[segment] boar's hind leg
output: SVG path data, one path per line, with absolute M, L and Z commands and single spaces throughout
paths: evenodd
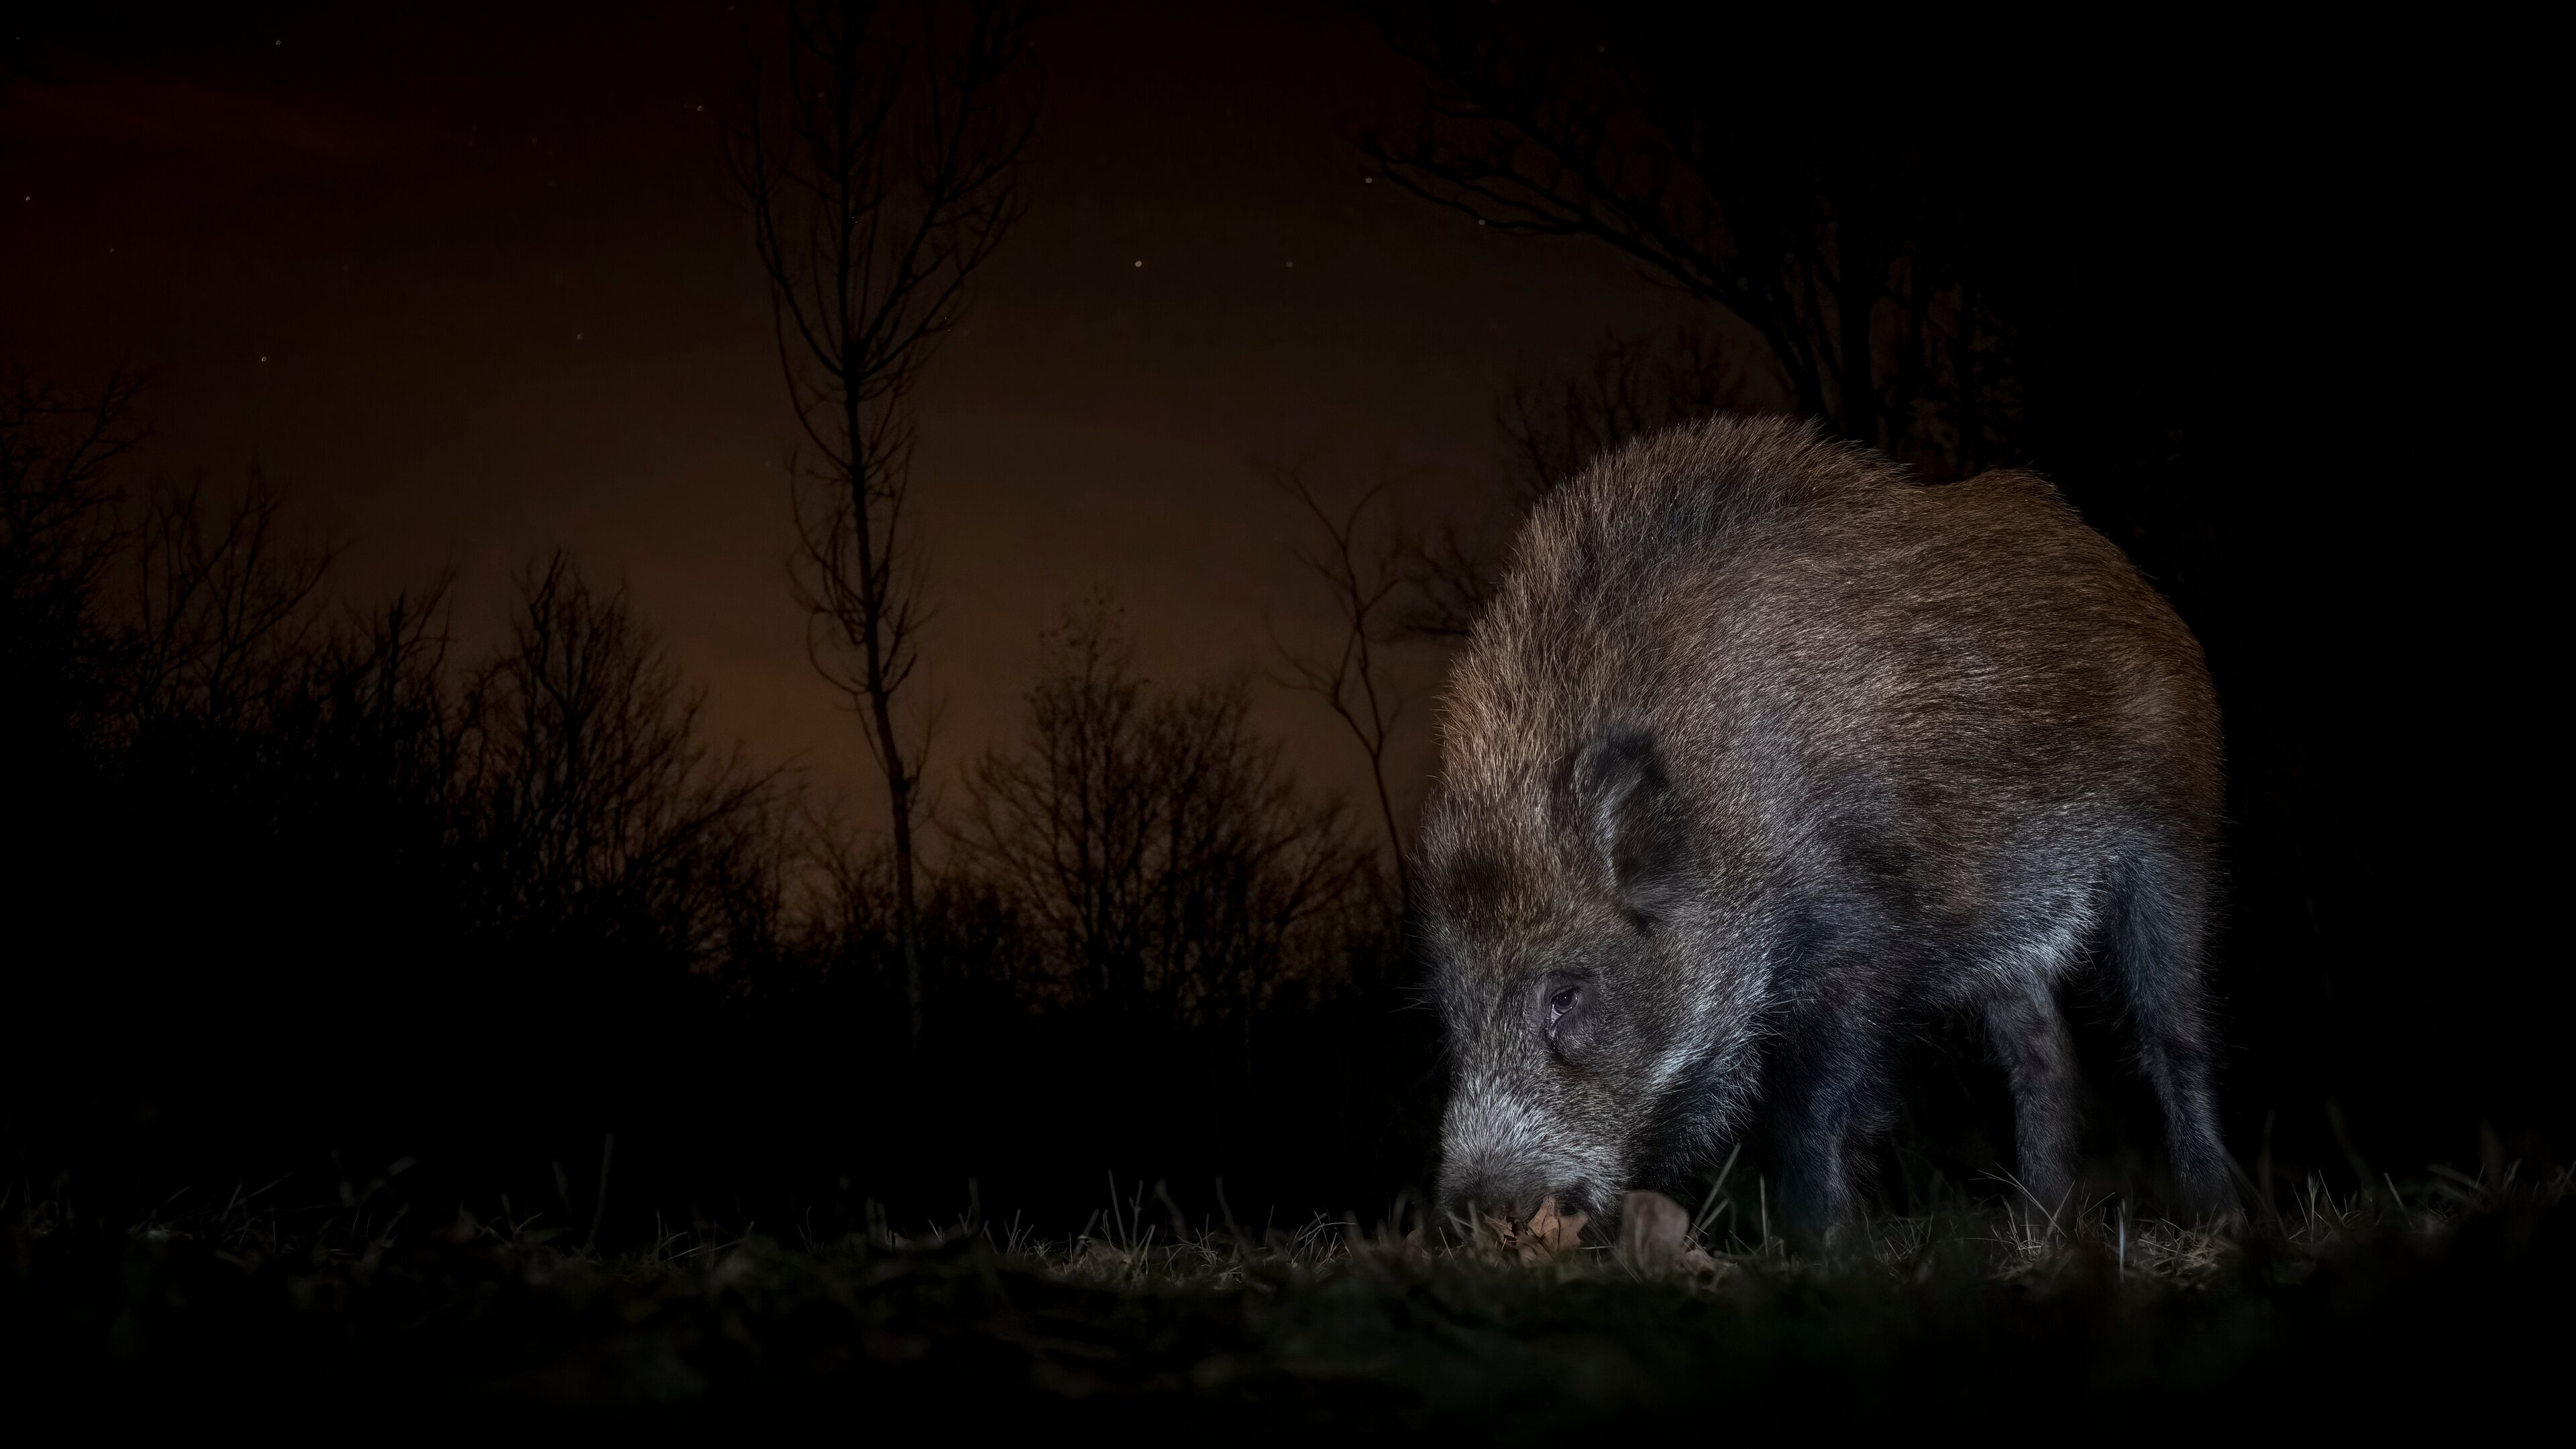
M 2073 1187 L 2077 1150 L 2076 1082 L 2073 1047 L 2067 1027 L 2046 981 L 2031 981 L 1985 1004 L 1983 1016 L 1993 1050 L 2008 1077 L 2014 1105 L 2018 1190 L 2015 1212 L 2035 1225 L 2055 1219 L 2067 1206 Z
M 2237 1203 L 2216 1121 L 2212 1050 L 2202 980 L 2202 953 L 2208 913 L 2208 874 L 2194 859 L 2150 851 L 2126 862 L 2115 891 L 2111 943 L 2118 980 L 2136 1036 L 2139 1061 L 2163 1108 L 2173 1169 L 2187 1209 L 2199 1219 L 2218 1218 L 2235 1212 Z

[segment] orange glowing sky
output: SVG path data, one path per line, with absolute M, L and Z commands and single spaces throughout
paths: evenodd
M 669 5 L 529 19 L 508 8 L 353 20 L 291 10 L 240 23 L 172 14 L 29 39 L 0 110 L 0 326 L 9 364 L 76 386 L 120 359 L 153 367 L 156 439 L 130 476 L 240 478 L 254 460 L 291 493 L 298 525 L 347 542 L 339 589 L 359 601 L 456 566 L 466 634 L 488 626 L 512 564 L 561 544 L 597 576 L 622 578 L 708 701 L 713 733 L 861 804 L 869 768 L 852 720 L 808 667 L 783 568 L 791 533 L 779 456 L 788 432 L 760 278 L 720 166 L 716 129 L 738 73 L 738 33 L 722 5 Z M 1491 516 L 1495 397 L 1514 368 L 1579 359 L 1603 333 L 1665 325 L 1683 303 L 1585 245 L 1511 240 L 1374 182 L 1342 132 L 1403 102 L 1410 78 L 1359 23 L 1302 6 L 1079 5 L 1041 31 L 1045 118 L 1028 173 L 1034 199 L 922 392 L 918 508 L 940 614 L 927 648 L 948 768 L 1012 730 L 1043 627 L 1087 589 L 1113 588 L 1157 678 L 1263 664 L 1270 626 L 1293 640 L 1317 620 L 1285 547 L 1295 520 L 1258 470 L 1264 458 L 1304 455 L 1338 489 L 1393 475 L 1417 515 Z M 1265 689 L 1259 719 L 1317 777 L 1347 789 L 1358 777 L 1318 706 Z

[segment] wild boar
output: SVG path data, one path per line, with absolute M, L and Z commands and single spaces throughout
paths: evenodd
M 1777 1117 L 1785 1220 L 1833 1242 L 1855 1223 L 1873 1144 L 1891 1122 L 1890 1054 L 1906 1033 L 1944 1012 L 1981 1016 L 2013 1093 L 2018 1173 L 2027 1201 L 2053 1209 L 2072 1189 L 2078 1147 L 2072 1048 L 2054 988 L 2090 962 L 2106 970 L 2166 1119 L 2172 1169 L 2191 1211 L 2220 1215 L 2235 1201 L 2215 1116 L 2203 963 L 2222 801 L 2218 707 L 2196 639 L 2157 591 L 2039 477 L 2015 471 L 1924 487 L 1878 453 L 1782 420 L 1716 419 L 1631 443 L 1561 487 L 1534 509 L 1445 689 L 1438 775 L 1420 829 L 1421 932 L 1452 1065 L 1438 1191 L 1452 1214 L 1520 1224 L 1543 1202 L 1605 1222 L 1628 1186 L 1678 1188 L 1762 1110 Z

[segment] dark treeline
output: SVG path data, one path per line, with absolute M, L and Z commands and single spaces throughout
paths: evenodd
M 1244 680 L 1166 688 L 1137 675 L 1113 606 L 1091 600 L 1052 632 L 1022 737 L 971 769 L 950 858 L 932 876 L 922 912 L 929 1033 L 913 1040 L 887 853 L 700 738 L 694 699 L 625 602 L 558 556 L 521 572 L 508 627 L 487 651 L 460 656 L 443 588 L 354 608 L 326 602 L 328 557 L 287 541 L 268 491 L 126 493 L 114 468 L 136 431 L 131 382 L 76 400 L 25 385 L 0 410 L 10 824 L 9 1172 L 41 1188 L 67 1169 L 88 1193 L 128 1197 L 338 1161 L 357 1184 L 407 1158 L 406 1185 L 496 1195 L 557 1212 L 574 1189 L 591 1208 L 606 1145 L 620 1202 L 731 1218 L 809 1209 L 845 1220 L 871 1195 L 926 1212 L 962 1210 L 973 1176 L 994 1204 L 1043 1209 L 1098 1202 L 1109 1170 L 1171 1175 L 1200 1200 L 1227 1174 L 1248 1202 L 1316 1205 L 1399 1181 L 1418 1158 L 1433 1062 L 1426 1033 L 1401 1012 L 1392 882 L 1383 860 L 1250 729 Z

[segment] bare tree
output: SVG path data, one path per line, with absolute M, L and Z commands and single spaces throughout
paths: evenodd
M 967 844 L 977 863 L 1033 931 L 1066 996 L 1127 1012 L 1155 1003 L 1186 1021 L 1244 1020 L 1314 955 L 1312 934 L 1372 878 L 1367 853 L 1354 845 L 1336 807 L 1303 799 L 1272 746 L 1250 734 L 1241 679 L 1160 692 L 1139 676 L 1106 602 L 1094 600 L 1048 637 L 1048 664 L 1029 697 L 1028 732 L 1020 749 L 990 752 L 974 770 Z
M 1014 753 L 988 752 L 972 776 L 968 840 L 985 869 L 1011 886 L 1050 941 L 1056 972 L 1071 975 L 1077 995 L 1126 1002 L 1141 996 L 1148 866 L 1155 840 L 1149 796 L 1155 782 L 1146 755 L 1146 685 L 1132 669 L 1132 651 L 1115 633 L 1105 605 L 1095 601 L 1045 640 L 1046 664 L 1029 694 L 1025 748 Z
M 280 530 L 283 499 L 255 467 L 242 494 L 218 502 L 200 484 L 158 494 L 147 504 L 133 556 L 133 605 L 127 628 L 132 722 L 138 730 L 180 718 L 200 726 L 234 730 L 259 723 L 253 714 L 275 701 L 324 625 L 315 603 L 336 551 L 327 545 L 299 544 Z
M 1324 504 L 1298 466 L 1280 464 L 1273 481 L 1313 521 L 1314 541 L 1295 552 L 1299 562 L 1322 586 L 1340 634 L 1337 643 L 1321 656 L 1300 651 L 1273 640 L 1290 687 L 1320 699 L 1345 726 L 1364 756 L 1397 882 L 1400 905 L 1409 918 L 1411 903 L 1409 865 L 1387 772 L 1389 748 L 1409 701 L 1403 687 L 1388 674 L 1383 652 L 1405 632 L 1394 616 L 1405 595 L 1407 558 L 1436 556 L 1415 545 L 1399 520 L 1388 519 L 1374 540 L 1366 536 L 1371 513 L 1386 509 L 1385 484 L 1374 485 L 1338 512 Z
M 924 1030 L 916 853 L 929 729 L 901 708 L 920 661 L 918 635 L 929 617 L 906 527 L 915 429 L 910 397 L 938 344 L 960 318 L 969 283 L 1025 209 L 1016 169 L 1034 123 L 1009 82 L 1028 52 L 1028 16 L 1010 3 L 892 7 L 861 0 L 796 0 L 783 9 L 783 59 L 754 60 L 729 161 L 753 221 L 757 253 L 770 282 L 778 359 L 805 442 L 792 463 L 799 537 L 794 580 L 810 616 L 809 654 L 821 675 L 846 694 L 865 721 L 865 739 L 887 786 L 898 932 L 912 1037 Z
M 520 575 L 520 601 L 508 640 L 466 682 L 460 707 L 469 725 L 463 783 L 476 848 L 470 866 L 480 919 L 503 929 L 537 933 L 588 929 L 638 947 L 660 942 L 695 962 L 718 956 L 730 907 L 768 887 L 741 874 L 767 867 L 771 778 L 746 769 L 739 755 L 715 756 L 698 737 L 703 695 L 688 688 L 652 633 L 636 619 L 623 593 L 593 589 L 560 554 Z
M 1396 184 L 1508 233 L 1596 238 L 1687 294 L 1726 309 L 1760 336 L 1798 408 L 1838 431 L 1950 473 L 1975 470 L 2011 404 L 1995 368 L 2001 330 L 1969 267 L 1957 187 L 1936 173 L 1955 158 L 1911 139 L 1944 122 L 1937 107 L 1911 114 L 1891 99 L 1864 104 L 1867 82 L 1847 79 L 1816 97 L 1794 83 L 1761 84 L 1720 63 L 1727 35 L 1676 33 L 1676 21 L 1532 5 L 1410 9 L 1385 27 L 1392 45 L 1419 66 L 1429 85 L 1426 107 L 1408 132 L 1379 130 L 1358 139 Z
M 100 605 L 119 552 L 132 541 L 118 518 L 121 495 L 110 478 L 113 464 L 146 435 L 134 407 L 144 381 L 137 373 L 110 373 L 96 394 L 76 399 L 21 378 L 0 386 L 0 675 L 8 681 L 8 699 L 0 723 L 12 759 L 30 764 L 88 737 L 108 708 L 113 676 L 114 632 Z

